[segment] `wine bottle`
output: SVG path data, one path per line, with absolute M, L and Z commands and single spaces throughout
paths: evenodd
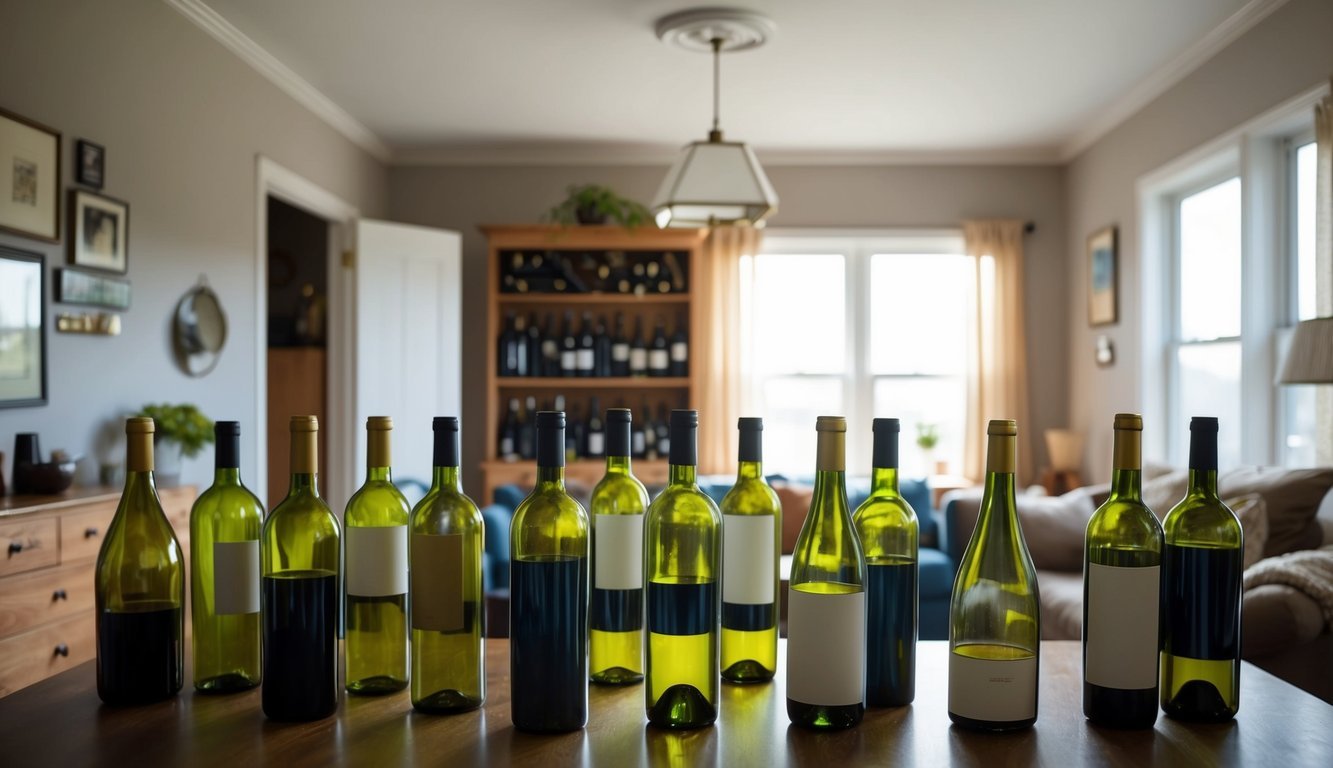
M 542 370 L 540 375 L 546 377 L 556 377 L 562 375 L 561 340 L 556 331 L 552 314 L 548 312 L 544 318 L 541 344 Z
M 543 346 L 542 332 L 537 323 L 536 313 L 532 313 L 527 320 L 526 356 L 528 362 L 526 375 L 535 377 L 544 376 Z
M 1083 643 L 1083 712 L 1090 721 L 1100 725 L 1123 728 L 1151 728 L 1156 719 L 1158 706 L 1160 571 L 1163 542 L 1162 526 L 1141 498 L 1141 415 L 1120 413 L 1114 417 L 1113 469 L 1110 495 L 1089 520 L 1085 539 Z
M 520 418 L 519 414 L 520 404 L 518 398 L 510 398 L 508 410 L 500 426 L 498 445 L 499 458 L 509 461 L 515 460 L 519 456 L 518 445 L 518 434 Z
M 127 450 L 125 487 L 97 558 L 95 574 L 96 636 L 96 672 L 98 695 L 107 705 L 137 705 L 173 697 L 183 685 L 183 607 L 185 596 L 183 554 L 155 490 L 153 440 L 155 425 L 150 417 L 134 417 L 126 420 Z
M 817 458 L 815 487 L 810 508 L 794 547 L 788 598 L 787 710 L 793 724 L 818 729 L 837 729 L 859 725 L 865 710 L 865 634 L 866 630 L 865 561 L 852 521 L 845 488 L 845 418 L 824 416 L 817 418 Z
M 648 372 L 650 376 L 661 377 L 670 375 L 670 350 L 665 332 L 663 322 L 660 317 L 656 321 L 654 334 L 648 356 Z
M 584 312 L 582 318 L 581 331 L 578 338 L 579 342 L 576 361 L 578 375 L 582 377 L 591 377 L 595 374 L 596 366 L 596 345 L 593 320 L 590 312 Z
M 630 438 L 632 415 L 628 409 L 619 408 L 607 410 L 606 473 L 594 488 L 591 499 L 593 530 L 593 585 L 589 626 L 590 678 L 594 683 L 629 684 L 643 681 L 642 624 L 643 594 L 643 521 L 648 502 L 647 491 L 631 471 Z
M 646 454 L 646 437 L 647 431 L 645 425 L 641 421 L 631 424 L 630 449 L 632 457 L 639 459 L 645 458 Z M 646 407 L 642 412 L 645 420 L 648 418 Z
M 510 375 L 515 376 L 527 376 L 531 375 L 529 368 L 527 319 L 521 312 L 514 316 L 511 334 L 511 349 L 512 369 Z
M 313 416 L 293 416 L 290 421 L 291 443 L 291 481 L 287 496 L 276 506 L 264 523 L 261 548 L 263 637 L 263 667 L 262 708 L 267 717 L 277 720 L 314 720 L 332 715 L 337 707 L 337 644 L 340 583 L 341 535 L 339 521 L 318 493 L 317 419 Z
M 644 417 L 643 431 L 644 435 L 644 458 L 648 460 L 656 460 L 660 458 L 660 454 L 657 448 L 657 429 L 652 420 L 652 413 L 645 397 L 642 410 Z
M 634 377 L 648 376 L 648 353 L 644 338 L 642 316 L 636 319 L 635 332 L 631 344 L 629 356 L 629 365 L 630 375 Z
M 866 637 L 866 698 L 868 707 L 896 707 L 909 704 L 914 700 L 918 609 L 918 561 L 919 523 L 915 511 L 899 493 L 899 444 L 900 422 L 895 418 L 875 418 L 873 422 L 872 487 L 870 495 L 856 511 L 853 518 L 866 561 L 867 632 Z
M 1012 420 L 991 420 L 988 425 L 987 476 L 979 516 L 955 578 L 950 605 L 949 717 L 956 725 L 977 730 L 1008 731 L 1030 727 L 1036 720 L 1040 630 L 1039 599 L 1035 572 L 1016 513 L 1015 480 L 1017 457 L 1017 424 Z
M 190 513 L 192 651 L 194 688 L 203 693 L 223 693 L 253 688 L 261 682 L 260 550 L 259 541 L 265 509 L 261 501 L 241 482 L 239 471 L 240 422 L 220 421 L 215 423 L 215 477 L 213 485 L 199 496 Z
M 611 376 L 620 377 L 626 377 L 630 375 L 630 344 L 625 335 L 623 314 L 618 312 L 615 314 L 614 331 L 611 346 Z
M 571 463 L 578 460 L 581 456 L 586 455 L 586 427 L 582 417 L 580 405 L 576 404 L 570 409 L 566 432 L 566 462 Z
M 477 505 L 462 491 L 460 480 L 459 421 L 457 417 L 436 417 L 433 421 L 434 445 L 431 489 L 412 511 L 410 543 L 411 704 L 418 710 L 431 713 L 449 713 L 475 709 L 485 702 L 483 558 L 484 523 Z
M 594 395 L 591 399 L 591 406 L 586 424 L 585 443 L 585 457 L 599 459 L 607 455 L 606 450 L 607 431 L 601 415 L 599 397 Z
M 408 525 L 412 508 L 392 481 L 390 446 L 392 419 L 385 416 L 372 416 L 367 419 L 367 473 L 365 482 L 349 500 L 344 517 L 346 528 L 346 687 L 349 694 L 378 695 L 399 691 L 408 686 L 407 657 Z
M 561 375 L 569 377 L 578 375 L 578 351 L 579 345 L 578 338 L 575 334 L 573 313 L 566 311 L 564 322 L 565 330 L 562 341 L 560 357 Z
M 737 480 L 722 500 L 720 507 L 724 524 L 721 635 L 721 675 L 726 680 L 738 683 L 764 682 L 772 679 L 777 664 L 779 559 L 781 548 L 781 504 L 762 474 L 762 418 L 742 417 L 738 421 L 739 441 Z
M 517 435 L 518 454 L 521 459 L 528 460 L 534 459 L 536 455 L 535 438 L 535 427 L 534 422 L 537 409 L 535 396 L 528 396 L 525 402 L 525 409 L 520 414 Z
M 587 722 L 589 521 L 585 510 L 566 493 L 564 478 L 564 413 L 544 411 L 537 413 L 537 481 L 532 493 L 516 508 L 510 529 L 511 569 L 510 630 L 511 717 L 516 728 L 527 731 L 554 732 L 581 729 Z
M 1189 480 L 1186 496 L 1165 516 L 1162 582 L 1164 632 L 1162 641 L 1160 692 L 1162 709 L 1168 716 L 1183 720 L 1222 722 L 1234 717 L 1239 707 L 1241 591 L 1243 568 L 1242 529 L 1233 511 L 1219 499 L 1217 488 L 1217 418 L 1193 417 L 1190 424 Z
M 685 321 L 683 317 L 679 317 L 676 324 L 675 331 L 671 339 L 669 372 L 672 377 L 684 377 L 688 375 L 688 369 L 689 347 Z
M 658 403 L 657 419 L 654 425 L 656 432 L 656 449 L 659 455 L 669 457 L 671 453 L 672 432 L 665 403 Z
M 612 340 L 607 331 L 604 316 L 599 316 L 594 327 L 594 351 L 595 362 L 593 375 L 599 377 L 608 377 L 612 375 Z
M 649 723 L 668 728 L 693 728 L 712 724 L 717 718 L 719 683 L 719 598 L 718 581 L 721 574 L 722 521 L 718 506 L 697 486 L 697 410 L 673 410 L 670 416 L 671 443 L 668 485 L 651 504 L 647 513 L 644 536 L 647 629 L 646 681 L 646 706 Z
M 506 316 L 504 325 L 497 341 L 498 376 L 507 377 L 516 375 L 517 363 L 516 355 L 517 349 L 514 330 L 515 316 L 511 311 Z

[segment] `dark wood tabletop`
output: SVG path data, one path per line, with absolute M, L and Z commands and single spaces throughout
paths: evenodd
M 701 766 L 860 765 L 1113 766 L 1192 765 L 1333 766 L 1333 707 L 1249 664 L 1243 665 L 1240 713 L 1234 722 L 1222 725 L 1186 725 L 1160 716 L 1154 731 L 1123 732 L 1092 727 L 1082 718 L 1078 642 L 1048 642 L 1042 644 L 1039 717 L 1033 730 L 1007 735 L 976 734 L 951 727 L 947 714 L 947 643 L 920 643 L 917 699 L 911 707 L 870 710 L 859 728 L 820 734 L 789 725 L 781 673 L 773 684 L 752 686 L 722 685 L 719 719 L 714 727 L 674 733 L 646 726 L 642 685 L 621 688 L 591 687 L 589 725 L 584 731 L 552 736 L 524 734 L 513 729 L 509 716 L 508 640 L 488 640 L 488 702 L 482 710 L 450 717 L 414 713 L 406 692 L 379 698 L 344 697 L 335 716 L 306 725 L 269 722 L 261 712 L 258 690 L 224 697 L 183 693 L 171 701 L 139 708 L 113 709 L 99 704 L 92 661 L 0 700 L 0 764 L 78 766 L 224 765 L 239 768 L 257 765 L 468 765 Z

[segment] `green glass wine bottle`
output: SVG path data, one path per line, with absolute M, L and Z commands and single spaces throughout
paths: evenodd
M 777 495 L 764 478 L 762 468 L 762 418 L 742 417 L 738 423 L 739 438 L 737 479 L 720 504 L 724 528 L 721 630 L 721 666 L 723 679 L 735 683 L 765 682 L 772 679 L 777 666 L 779 558 L 781 547 L 781 506 Z
M 866 644 L 866 697 L 868 706 L 894 707 L 908 705 L 914 700 L 918 609 L 919 522 L 914 510 L 901 495 L 899 489 L 899 420 L 895 418 L 875 418 L 873 422 L 872 491 L 853 517 L 866 560 L 867 625 Z
M 697 410 L 672 410 L 669 422 L 669 483 L 649 507 L 645 523 L 644 578 L 646 586 L 646 706 L 649 723 L 666 728 L 693 728 L 712 724 L 717 719 L 719 684 L 719 582 L 722 548 L 722 517 L 716 504 L 697 486 Z
M 125 488 L 98 555 L 95 572 L 96 638 L 96 677 L 99 697 L 108 705 L 131 705 L 149 703 L 174 696 L 183 685 L 183 640 L 184 568 L 181 548 L 163 511 L 154 486 L 153 419 L 136 416 L 126 421 L 127 449 Z
M 1008 731 L 1030 727 L 1036 720 L 1040 630 L 1039 598 L 1035 570 L 1018 521 L 1015 494 L 1017 458 L 1017 426 L 1014 420 L 990 420 L 988 427 L 986 482 L 980 512 L 954 582 L 950 606 L 948 709 L 952 722 L 973 730 Z
M 816 729 L 840 729 L 860 724 L 865 710 L 865 635 L 866 631 L 865 560 L 851 517 L 845 486 L 845 447 L 846 419 L 821 415 L 817 420 L 816 482 L 810 508 L 794 546 L 788 598 L 787 713 L 793 724 Z
M 1122 728 L 1150 728 L 1156 721 L 1158 705 L 1160 586 L 1163 530 L 1152 510 L 1141 499 L 1141 453 L 1142 417 L 1137 414 L 1115 414 L 1111 494 L 1089 520 L 1085 538 L 1083 650 L 1083 712 L 1094 724 Z
M 591 514 L 593 526 L 593 585 L 589 623 L 590 679 L 597 683 L 622 685 L 640 682 L 644 676 L 642 621 L 643 597 L 643 521 L 648 502 L 648 493 L 631 471 L 630 438 L 632 415 L 629 409 L 615 408 L 606 410 L 606 473 L 593 490 L 591 501 Z
M 427 713 L 449 713 L 475 709 L 485 702 L 484 598 L 482 565 L 485 527 L 477 505 L 462 491 L 460 480 L 459 421 L 457 417 L 436 417 L 433 421 L 434 443 L 432 487 L 412 512 L 410 542 L 411 698 L 414 708 Z
M 346 688 L 351 694 L 380 695 L 401 690 L 408 685 L 407 656 L 408 523 L 412 511 L 406 499 L 392 482 L 390 446 L 392 418 L 375 415 L 367 419 L 367 474 L 365 482 L 349 501 L 343 518 L 346 528 Z
M 239 467 L 240 422 L 218 421 L 215 425 L 215 479 L 213 485 L 201 494 L 190 512 L 191 608 L 194 687 L 202 693 L 223 693 L 253 688 L 261 682 L 260 549 L 259 542 L 265 509 L 261 501 L 241 482 Z
M 538 732 L 560 732 L 581 729 L 588 720 L 588 629 L 590 529 L 587 513 L 565 490 L 565 414 L 558 411 L 539 411 L 536 418 L 537 482 L 532 492 L 518 506 L 511 521 L 510 656 L 511 716 L 516 729 Z
M 293 416 L 290 421 L 291 441 L 291 482 L 287 496 L 275 507 L 264 523 L 261 545 L 263 637 L 263 663 L 262 708 L 267 717 L 277 720 L 301 721 L 324 718 L 336 712 L 338 694 L 338 667 L 337 648 L 341 537 L 339 521 L 318 493 L 317 417 Z
M 1162 585 L 1164 627 L 1160 667 L 1160 693 L 1162 710 L 1175 719 L 1222 723 L 1234 717 L 1239 708 L 1241 600 L 1243 568 L 1243 533 L 1236 515 L 1217 495 L 1217 418 L 1193 417 L 1190 424 L 1189 480 L 1186 496 L 1165 516 Z

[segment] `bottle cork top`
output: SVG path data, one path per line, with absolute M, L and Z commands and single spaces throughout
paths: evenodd
M 392 418 L 387 416 L 371 416 L 367 418 L 366 427 L 368 430 L 385 431 L 392 430 L 393 426 Z
M 1143 420 L 1141 414 L 1129 413 L 1116 413 L 1114 419 L 1113 428 L 1117 430 L 1125 430 L 1142 431 L 1143 427 Z
M 994 419 L 989 421 L 988 425 L 987 434 L 993 436 L 1017 436 L 1017 424 L 1015 420 L 1009 419 Z
M 318 420 L 316 416 L 312 415 L 299 415 L 290 417 L 290 431 L 295 432 L 313 432 L 318 430 Z
M 817 417 L 816 432 L 846 432 L 846 421 L 845 417 L 837 416 L 822 416 Z
M 155 431 L 155 423 L 152 418 L 139 416 L 140 417 L 131 417 L 126 420 L 126 434 L 153 434 Z

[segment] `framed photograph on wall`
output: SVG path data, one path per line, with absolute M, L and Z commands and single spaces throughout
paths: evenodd
M 129 310 L 131 297 L 131 285 L 128 280 L 105 275 L 86 272 L 69 268 L 56 269 L 55 302 L 67 304 L 78 304 L 118 310 Z
M 47 404 L 45 273 L 44 258 L 39 254 L 0 246 L 0 407 L 27 407 Z
M 70 218 L 69 261 L 73 265 L 124 274 L 127 270 L 127 258 L 129 215 L 129 203 L 83 190 L 70 190 L 69 213 Z
M 1088 317 L 1090 326 L 1094 327 L 1115 324 L 1118 320 L 1118 261 L 1117 230 L 1115 226 L 1109 226 L 1091 234 L 1087 241 L 1089 272 L 1088 299 Z
M 75 173 L 77 182 L 97 190 L 101 190 L 104 184 L 105 164 L 105 149 L 102 145 L 80 138 L 76 143 Z
M 61 134 L 55 130 L 0 108 L 0 229 L 22 236 L 49 242 L 60 242 L 60 160 Z

